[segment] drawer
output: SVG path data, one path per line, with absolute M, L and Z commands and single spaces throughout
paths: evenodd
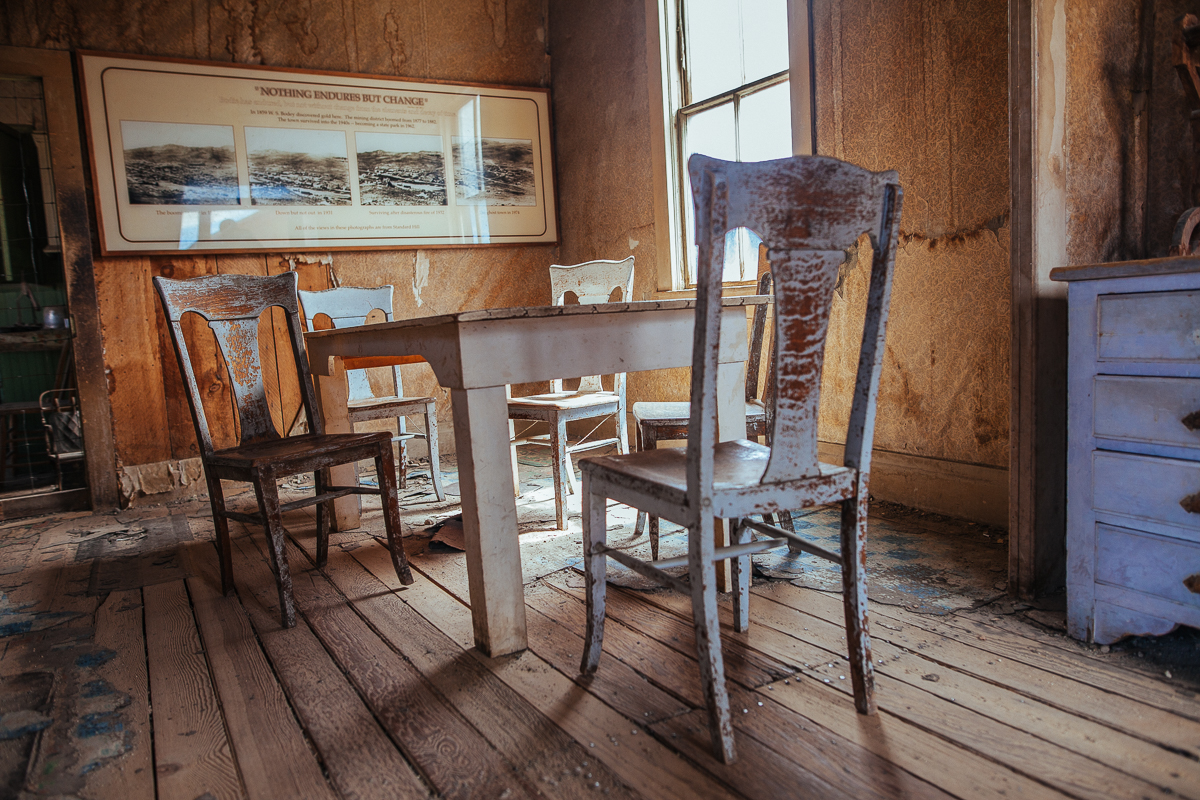
M 1140 361 L 1149 362 L 1200 361 L 1200 291 L 1165 292 L 1100 295 L 1097 300 L 1098 350 L 1099 359 L 1106 361 Z
M 1094 451 L 1093 456 L 1093 508 L 1097 511 L 1141 518 L 1183 527 L 1177 536 L 1200 544 L 1200 513 L 1190 512 L 1180 503 L 1186 501 L 1200 512 L 1200 462 L 1132 455 L 1118 452 Z
M 1200 607 L 1200 545 L 1190 544 L 1098 523 L 1096 530 L 1096 581 L 1147 593 L 1184 605 Z
M 1093 433 L 1097 437 L 1133 442 L 1142 442 L 1200 449 L 1200 379 L 1183 378 L 1135 377 L 1099 375 L 1095 378 L 1094 397 Z M 1196 428 L 1194 430 L 1182 421 L 1190 415 L 1195 416 L 1187 421 Z

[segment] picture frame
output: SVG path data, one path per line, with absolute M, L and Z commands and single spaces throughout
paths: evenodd
M 78 58 L 102 253 L 271 252 L 451 247 L 558 242 L 558 232 L 547 89 L 419 81 L 387 77 L 81 51 Z

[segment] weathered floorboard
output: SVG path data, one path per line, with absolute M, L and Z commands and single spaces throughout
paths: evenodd
M 177 581 L 144 587 L 146 637 L 151 702 L 153 706 L 153 733 L 158 797 L 162 800 L 192 800 L 207 793 L 217 800 L 241 798 L 245 795 L 223 724 L 222 711 L 212 684 L 184 582 Z
M 413 800 L 430 797 L 432 792 L 391 741 L 368 707 L 346 679 L 345 675 L 301 617 L 294 628 L 281 628 L 275 579 L 268 566 L 262 543 L 253 542 L 248 535 L 233 539 L 235 572 L 240 598 L 296 713 L 320 754 L 335 788 L 344 796 L 364 800 Z M 209 571 L 215 574 L 216 566 L 212 564 Z

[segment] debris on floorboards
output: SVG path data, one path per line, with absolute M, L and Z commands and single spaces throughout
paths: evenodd
M 612 564 L 604 658 L 593 678 L 578 675 L 584 620 L 579 498 L 570 497 L 568 530 L 555 531 L 553 493 L 546 466 L 526 463 L 518 503 L 530 649 L 493 660 L 474 650 L 463 553 L 452 539 L 461 519 L 457 495 L 439 504 L 418 466 L 400 496 L 415 585 L 399 586 L 384 547 L 381 514 L 367 497 L 362 529 L 332 535 L 328 567 L 316 570 L 313 509 L 284 516 L 299 617 L 295 629 L 279 628 L 278 599 L 261 529 L 233 523 L 235 594 L 221 596 L 209 506 L 204 499 L 104 515 L 74 513 L 0 523 L 0 798 L 182 798 L 613 797 L 1076 798 L 1200 796 L 1200 632 L 1190 629 L 1101 648 L 1071 640 L 1062 632 L 1062 596 L 1023 604 L 1004 595 L 1005 532 L 878 503 L 870 518 L 871 628 L 880 713 L 868 719 L 853 712 L 836 576 L 815 560 L 776 550 L 756 558 L 750 631 L 733 633 L 725 600 L 722 638 L 740 761 L 725 767 L 711 756 L 687 598 L 665 590 L 644 590 L 640 578 Z M 608 518 L 613 545 L 648 551 L 645 537 L 633 537 L 633 511 L 613 505 Z M 836 512 L 818 510 L 796 518 L 797 527 L 820 540 L 836 535 Z M 686 547 L 680 528 L 663 523 L 662 554 L 674 555 Z M 458 482 L 453 460 L 446 459 L 445 482 Z M 297 480 L 284 493 L 312 490 Z M 245 491 L 231 502 L 254 503 Z

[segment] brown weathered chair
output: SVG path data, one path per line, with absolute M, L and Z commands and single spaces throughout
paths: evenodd
M 875 711 L 866 608 L 865 555 L 869 462 L 902 195 L 895 172 L 875 173 L 826 157 L 798 157 L 758 163 L 734 163 L 694 154 L 689 161 L 699 253 L 690 428 L 687 450 L 665 449 L 582 460 L 583 541 L 588 619 L 582 672 L 594 672 L 600 658 L 604 626 L 606 557 L 691 595 L 702 686 L 708 706 L 713 747 L 721 761 L 734 761 L 735 750 L 724 675 L 716 597 L 716 560 L 734 559 L 734 624 L 739 632 L 749 628 L 750 555 L 794 540 L 801 549 L 841 565 L 851 674 L 857 711 L 868 714 Z M 717 372 L 724 237 L 727 231 L 741 227 L 753 229 L 767 245 L 775 284 L 775 386 L 772 447 L 744 439 L 717 442 Z M 823 350 L 834 288 L 845 253 L 865 231 L 872 236 L 874 255 L 843 466 L 821 464 L 817 457 L 817 418 Z M 672 520 L 688 528 L 688 556 L 647 563 L 606 544 L 606 505 L 609 498 Z M 841 552 L 828 551 L 776 526 L 746 519 L 751 515 L 842 502 Z M 713 517 L 733 520 L 734 544 L 716 549 L 712 535 Z M 688 583 L 662 570 L 687 565 Z M 769 534 L 772 540 L 750 541 L 753 530 Z
M 767 305 L 756 305 L 751 328 L 745 387 L 746 419 L 747 439 L 756 440 L 760 436 L 766 438 L 766 444 L 771 445 L 770 427 L 768 423 L 768 407 L 773 389 L 773 376 L 768 358 L 768 373 L 763 396 L 759 395 L 759 375 L 764 342 L 770 346 L 770 339 L 765 336 Z M 641 402 L 632 404 L 637 450 L 655 450 L 659 441 L 686 440 L 688 436 L 691 404 L 685 400 L 664 402 Z M 640 536 L 648 521 L 652 558 L 657 560 L 659 553 L 659 521 L 657 516 L 639 510 L 634 534 Z M 769 295 L 772 291 L 772 277 L 770 272 L 765 272 L 760 276 L 757 288 L 758 295 Z M 795 530 L 789 512 L 781 512 L 780 520 L 788 531 Z M 769 514 L 765 517 L 768 522 L 774 522 L 774 515 Z
M 566 528 L 565 498 L 568 491 L 574 492 L 575 476 L 571 461 L 571 453 L 616 444 L 620 453 L 629 453 L 626 413 L 625 373 L 613 375 L 613 391 L 604 391 L 600 376 L 583 377 L 577 390 L 564 392 L 561 380 L 552 381 L 549 394 L 511 398 L 508 403 L 509 420 L 545 422 L 549 428 L 548 435 L 513 438 L 513 444 L 540 444 L 550 446 L 554 482 L 557 528 Z M 553 305 L 564 305 L 566 292 L 574 293 L 581 304 L 606 303 L 615 290 L 621 290 L 621 301 L 628 301 L 632 292 L 634 260 L 632 256 L 621 261 L 597 260 L 570 266 L 551 265 L 550 274 Z M 567 441 L 566 424 L 576 420 L 601 418 L 615 416 L 617 436 L 592 440 L 586 436 L 574 445 Z
M 272 564 L 277 580 L 283 626 L 295 626 L 295 611 L 290 574 L 286 558 L 281 513 L 315 504 L 317 508 L 317 564 L 325 566 L 333 499 L 350 494 L 380 494 L 393 565 L 402 584 L 414 582 L 402 546 L 394 460 L 389 432 L 324 434 L 303 344 L 294 272 L 273 277 L 225 275 L 182 280 L 153 279 L 167 316 L 199 442 L 217 536 L 223 592 L 228 595 L 234 589 L 228 519 L 263 525 L 267 530 Z M 258 346 L 259 317 L 274 306 L 284 310 L 303 403 L 312 432 L 284 438 L 276 429 L 268 406 Z M 239 430 L 239 444 L 216 451 L 181 324 L 182 317 L 191 311 L 208 321 L 227 365 Z M 326 486 L 328 467 L 374 458 L 379 478 L 379 488 Z M 243 513 L 226 509 L 220 480 L 252 482 L 257 497 L 258 513 Z M 315 478 L 315 496 L 281 504 L 276 479 L 311 471 Z

